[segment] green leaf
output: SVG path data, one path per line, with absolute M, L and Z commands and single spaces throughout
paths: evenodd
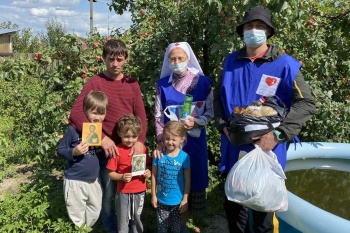
M 290 7 L 289 3 L 286 1 L 284 2 L 283 3 L 281 7 L 281 11 L 283 11 Z

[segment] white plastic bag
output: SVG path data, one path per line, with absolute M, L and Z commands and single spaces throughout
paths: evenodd
M 178 118 L 176 114 L 176 106 L 175 106 L 171 105 L 173 106 L 168 106 L 164 111 L 165 116 L 169 118 L 171 122 L 172 121 L 178 121 Z M 201 131 L 199 128 L 195 128 L 188 131 L 186 132 L 191 136 L 196 138 L 200 137 Z M 175 109 L 175 112 L 173 110 L 171 109 Z M 186 117 L 191 117 L 190 115 Z
M 282 212 L 288 210 L 288 195 L 285 183 L 286 177 L 282 168 L 278 162 L 276 156 L 272 151 L 264 152 L 260 147 L 256 146 L 256 148 L 247 154 L 232 167 L 227 177 L 225 184 L 225 193 L 228 199 L 229 200 L 243 205 L 255 210 L 265 212 Z

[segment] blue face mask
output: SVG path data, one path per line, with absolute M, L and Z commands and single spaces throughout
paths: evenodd
M 186 70 L 188 63 L 189 62 L 180 62 L 182 63 L 173 64 L 169 64 L 169 68 L 176 74 L 181 74 Z
M 244 31 L 244 34 L 243 39 L 245 43 L 248 47 L 252 47 L 254 48 L 258 47 L 263 44 L 266 40 L 266 30 L 263 30 L 254 29 L 250 30 Z

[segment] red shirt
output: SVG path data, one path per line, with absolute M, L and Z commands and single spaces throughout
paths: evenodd
M 115 171 L 120 174 L 129 173 L 131 173 L 132 165 L 131 166 L 132 160 L 132 155 L 129 156 L 129 155 L 131 148 L 125 146 L 121 144 L 120 144 L 116 147 L 118 147 L 119 156 L 116 156 L 116 158 L 110 158 L 106 166 L 109 170 Z M 117 192 L 124 193 L 137 193 L 141 192 L 146 191 L 147 187 L 146 186 L 146 178 L 142 175 L 138 175 L 140 176 L 136 176 L 132 177 L 131 181 L 127 183 L 122 180 L 118 180 L 117 183 Z M 150 164 L 150 160 L 145 147 L 146 159 L 146 164 L 148 165 Z
M 118 120 L 124 115 L 128 114 L 132 114 L 140 118 L 142 125 L 142 131 L 138 138 L 143 144 L 146 140 L 147 122 L 145 110 L 139 85 L 136 80 L 128 76 L 124 75 L 123 79 L 119 80 L 112 80 L 102 73 L 92 77 L 85 83 L 83 88 L 76 100 L 70 114 L 70 122 L 76 130 L 81 132 L 83 122 L 89 122 L 83 110 L 83 100 L 85 97 L 91 90 L 104 92 L 108 96 L 109 104 L 106 116 L 103 122 L 103 133 L 112 139 L 116 145 L 122 142 L 117 132 L 117 128 L 116 125 Z
M 266 53 L 268 51 L 268 47 L 265 51 L 260 54 L 257 55 L 252 57 L 249 57 L 249 59 L 253 62 L 258 58 L 262 58 Z

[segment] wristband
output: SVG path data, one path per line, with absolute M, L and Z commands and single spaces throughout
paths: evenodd
M 273 130 L 274 135 L 277 140 L 277 141 L 281 142 L 284 141 L 283 135 L 282 132 L 281 132 L 277 130 Z

